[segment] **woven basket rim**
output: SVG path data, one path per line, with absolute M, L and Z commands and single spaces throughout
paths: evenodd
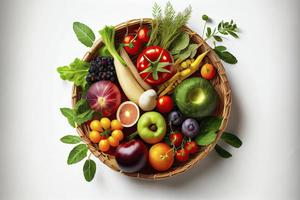
M 85 133 L 87 133 L 88 129 L 87 125 L 82 125 L 76 128 L 77 132 L 81 138 L 84 143 L 88 145 L 89 150 L 92 152 L 95 157 L 99 158 L 99 160 L 112 169 L 128 176 L 137 178 L 154 180 L 163 179 L 177 175 L 185 172 L 194 166 L 208 155 L 210 151 L 212 151 L 219 140 L 227 125 L 231 109 L 232 99 L 231 91 L 230 87 L 225 71 L 224 67 L 221 61 L 214 51 L 211 48 L 196 32 L 192 31 L 189 27 L 185 26 L 183 29 L 192 37 L 194 37 L 201 42 L 201 47 L 202 51 L 206 50 L 210 50 L 207 56 L 208 58 L 213 64 L 217 70 L 220 81 L 224 95 L 223 117 L 220 129 L 217 134 L 216 140 L 211 144 L 205 147 L 205 149 L 197 154 L 197 155 L 182 166 L 178 167 L 171 171 L 163 172 L 158 172 L 154 174 L 132 173 L 123 173 L 117 166 L 114 157 L 98 151 L 98 150 L 91 142 Z M 115 26 L 117 33 L 118 30 L 139 24 L 151 24 L 152 18 L 142 18 L 140 19 L 133 19 L 119 24 Z M 92 47 L 87 51 L 83 58 L 84 61 L 89 61 L 95 53 L 102 45 L 101 39 L 97 39 L 94 43 Z M 72 106 L 74 106 L 77 101 L 80 94 L 79 88 L 73 85 L 72 92 Z

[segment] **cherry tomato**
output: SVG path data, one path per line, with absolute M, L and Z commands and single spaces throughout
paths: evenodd
M 96 131 L 102 132 L 103 130 L 101 124 L 99 120 L 93 120 L 92 122 L 91 120 L 89 127 L 90 125 L 91 130 Z
M 111 123 L 109 118 L 103 117 L 105 118 L 101 118 L 100 123 L 102 127 L 106 130 L 110 129 Z
M 148 28 L 146 27 L 140 27 L 137 33 L 137 35 L 138 39 L 144 43 L 148 43 L 149 39 L 150 32 Z
M 171 112 L 174 107 L 174 104 L 172 98 L 169 96 L 162 96 L 158 98 L 156 108 L 157 106 L 158 111 L 162 113 L 167 113 Z
M 90 132 L 89 135 L 89 139 L 94 143 L 98 143 L 100 141 L 101 137 L 100 133 L 98 131 L 94 131 L 94 130 Z
M 120 130 L 114 130 L 111 135 L 112 137 L 119 141 L 121 141 L 124 137 L 123 132 Z
M 186 149 L 182 148 L 182 149 L 177 150 L 176 155 L 176 159 L 180 162 L 185 162 L 187 161 L 189 157 L 189 153 Z
M 179 147 L 182 143 L 183 139 L 183 135 L 182 134 L 178 132 L 179 133 L 174 133 L 170 134 L 169 139 L 172 144 L 176 147 Z
M 198 146 L 196 142 L 194 141 L 188 141 L 188 143 L 187 141 L 185 145 L 184 148 L 185 149 L 190 153 L 188 154 L 193 154 L 197 152 L 198 150 Z
M 141 42 L 138 38 L 137 40 L 137 36 L 132 35 L 129 35 L 125 36 L 125 37 L 123 41 L 124 47 L 124 48 L 127 53 L 131 55 L 135 55 L 138 54 L 139 51 L 141 46 Z
M 210 80 L 214 78 L 215 76 L 215 67 L 214 69 L 213 65 L 206 63 L 208 64 L 203 65 L 201 69 L 201 76 L 205 79 Z
M 149 84 L 154 86 L 159 85 L 163 83 L 172 77 L 176 70 L 173 66 L 173 59 L 169 52 L 166 50 L 158 46 L 149 46 L 143 50 L 137 59 L 137 68 L 139 72 L 141 77 Z
M 115 138 L 113 136 L 109 136 L 107 140 L 108 140 L 109 144 L 113 147 L 117 147 L 119 145 L 119 141 Z
M 106 139 L 102 139 L 104 140 L 100 140 L 99 145 L 99 150 L 103 152 L 107 152 L 110 148 L 110 145 L 108 140 Z
M 116 119 L 115 119 L 111 121 L 111 130 L 122 130 L 123 127 L 120 121 Z

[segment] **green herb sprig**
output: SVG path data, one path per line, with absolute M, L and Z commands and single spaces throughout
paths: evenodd
M 82 160 L 86 157 L 87 157 L 88 148 L 86 144 L 81 143 L 82 141 L 80 137 L 75 135 L 66 135 L 60 139 L 61 141 L 62 142 L 66 144 L 77 144 L 70 152 L 68 156 L 67 163 L 69 165 L 71 165 L 79 162 Z M 83 173 L 86 181 L 90 182 L 91 181 L 92 181 L 95 175 L 96 171 L 96 163 L 90 158 L 91 154 L 92 153 L 90 153 L 83 166 Z
M 215 51 L 220 58 L 221 59 L 227 63 L 232 64 L 236 64 L 238 61 L 234 55 L 228 51 L 227 52 L 226 47 L 222 46 L 216 46 L 216 42 L 222 42 L 224 37 L 230 35 L 234 38 L 239 38 L 238 33 L 238 28 L 235 22 L 232 20 L 228 22 L 223 21 L 219 22 L 218 26 L 214 28 L 207 26 L 208 22 L 212 20 L 206 15 L 202 15 L 202 19 L 205 23 L 204 24 L 202 37 L 204 37 L 205 35 L 204 41 L 213 40 L 214 48 Z
M 191 15 L 191 10 L 192 12 L 191 6 L 188 7 L 183 11 L 176 14 L 175 10 L 170 2 L 167 2 L 163 12 L 161 7 L 156 3 L 154 5 L 152 11 L 153 18 L 152 25 L 152 30 L 149 41 L 147 45 L 148 46 L 156 45 L 160 46 L 165 49 L 168 49 L 172 42 L 176 40 L 176 39 L 181 33 L 181 28 L 185 25 L 186 25 Z

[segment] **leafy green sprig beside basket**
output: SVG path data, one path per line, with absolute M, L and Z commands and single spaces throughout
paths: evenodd
M 213 28 L 206 25 L 212 20 L 206 15 L 202 15 L 202 19 L 204 22 L 203 33 L 202 37 L 206 36 L 205 37 L 204 39 L 205 41 L 212 40 L 212 41 L 214 45 L 214 50 L 219 57 L 225 62 L 231 64 L 236 64 L 238 61 L 234 55 L 228 51 L 226 47 L 221 45 L 217 46 L 216 45 L 217 42 L 222 42 L 225 37 L 230 35 L 234 38 L 239 38 L 238 33 L 238 28 L 235 22 L 232 19 L 230 22 L 226 22 L 222 20 L 223 21 L 219 22 L 218 26 Z

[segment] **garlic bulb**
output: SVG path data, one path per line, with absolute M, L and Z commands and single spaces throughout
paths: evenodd
M 150 111 L 154 109 L 156 105 L 157 99 L 156 101 L 157 97 L 157 94 L 155 90 L 151 89 L 150 89 L 146 91 L 142 93 L 142 94 L 139 99 L 139 107 L 144 111 Z

